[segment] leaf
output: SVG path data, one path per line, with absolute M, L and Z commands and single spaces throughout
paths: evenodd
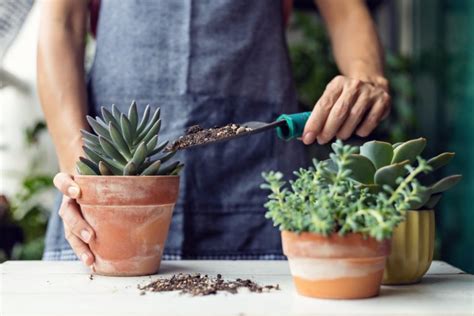
M 128 162 L 127 161 L 114 146 L 111 142 L 101 136 L 99 136 L 99 141 L 102 148 L 107 155 L 121 163 L 125 164 Z
M 170 141 L 165 141 L 160 144 L 147 155 L 152 156 L 156 154 L 161 152 L 166 147 L 169 142 Z M 147 147 L 148 149 L 148 146 Z
M 440 200 L 442 196 L 442 194 L 440 193 L 438 194 L 431 195 L 431 196 L 427 202 L 422 206 L 422 209 L 432 209 L 437 205 Z
M 179 165 L 179 161 L 176 161 L 172 163 L 165 167 L 160 169 L 157 174 L 160 175 L 168 175 Z
M 462 176 L 463 175 L 452 175 L 444 178 L 440 180 L 431 186 L 430 189 L 431 194 L 441 193 L 451 188 L 455 185 L 461 180 Z
M 146 143 L 154 136 L 158 134 L 161 127 L 161 119 L 159 119 L 152 127 L 148 132 L 142 139 L 138 140 L 138 142 L 144 141 Z
M 148 151 L 147 155 L 151 155 L 150 154 L 155 148 L 157 144 L 158 140 L 158 135 L 154 135 L 151 139 L 151 140 L 146 143 L 146 147 Z
M 136 175 L 136 165 L 132 162 L 134 161 L 130 161 L 124 168 L 123 173 L 123 175 Z
M 160 108 L 157 108 L 154 113 L 154 114 L 149 122 L 138 137 L 138 139 L 141 139 L 136 142 L 140 142 L 145 136 L 149 131 L 156 123 L 159 120 L 160 116 L 160 112 L 161 112 Z
M 141 121 L 137 128 L 136 136 L 137 135 L 138 135 L 143 131 L 146 126 L 147 125 L 150 114 L 150 105 L 148 104 L 145 108 L 143 116 Z
M 139 168 L 140 166 L 144 161 L 146 157 L 147 153 L 147 148 L 144 142 L 142 142 L 137 148 L 135 151 L 135 152 L 131 161 L 134 163 L 135 167 Z
M 368 189 L 370 193 L 377 194 L 380 192 L 382 192 L 382 186 L 377 184 L 362 184 L 361 183 L 360 188 L 366 188 Z
M 122 172 L 124 166 L 119 163 L 116 161 L 111 160 L 99 153 L 98 153 L 91 149 L 86 146 L 83 146 L 83 149 L 87 157 L 91 160 L 98 165 L 102 160 L 112 172 L 115 175 L 120 175 L 124 172 Z
M 326 163 L 326 166 L 328 170 L 334 173 L 337 173 L 338 169 L 337 164 L 331 159 L 327 159 L 323 161 Z
M 161 161 L 163 163 L 164 163 L 171 159 L 177 152 L 175 151 L 173 152 L 169 152 L 158 158 L 157 159 Z
M 85 130 L 81 129 L 80 131 L 82 135 L 83 139 L 83 140 L 87 140 L 91 142 L 92 143 L 99 145 L 99 141 L 97 135 L 95 135 Z
M 407 160 L 411 163 L 416 162 L 416 157 L 420 155 L 424 149 L 426 145 L 426 138 L 419 138 L 417 139 L 410 140 L 400 145 L 394 149 L 394 154 L 392 159 L 392 163 L 398 163 Z
M 95 171 L 86 164 L 81 161 L 77 161 L 76 164 L 76 169 L 79 174 L 84 175 L 97 175 L 97 173 L 95 173 Z
M 130 147 L 135 144 L 133 144 L 133 137 L 131 125 L 127 117 L 122 113 L 120 118 L 120 122 L 122 134 L 125 140 L 129 147 Z
M 99 170 L 101 175 L 111 175 L 113 174 L 111 170 L 109 169 L 107 165 L 104 161 L 100 161 L 99 164 Z
M 92 161 L 84 157 L 79 157 L 79 160 L 86 165 L 96 173 L 96 174 L 100 174 L 100 172 L 98 166 Z
M 377 170 L 390 164 L 393 156 L 393 149 L 391 144 L 386 142 L 376 141 L 371 141 L 363 144 L 360 148 L 360 154 L 370 159 Z
M 353 171 L 349 177 L 361 183 L 366 184 L 373 184 L 374 180 L 375 168 L 372 162 L 367 157 L 357 154 L 351 154 L 349 162 L 347 169 Z
M 402 144 L 404 143 L 402 142 L 396 142 L 398 143 L 394 143 L 392 146 L 393 150 L 394 149 L 401 145 Z
M 154 162 L 149 166 L 142 172 L 141 171 L 141 175 L 155 175 L 159 170 L 161 165 L 161 161 L 159 160 L 158 160 Z
M 112 114 L 117 122 L 118 123 L 120 122 L 120 118 L 121 114 L 120 112 L 115 105 L 116 104 L 112 104 L 111 108 L 112 110 Z
M 170 174 L 171 175 L 179 175 L 180 172 L 184 166 L 184 164 L 178 164 L 175 168 Z
M 121 154 L 128 160 L 130 160 L 132 156 L 128 146 L 123 136 L 114 123 L 110 122 L 109 123 L 109 129 L 110 133 L 113 143 Z
M 101 108 L 102 117 L 103 117 L 106 124 L 108 124 L 111 122 L 115 123 L 113 124 L 119 125 L 119 121 L 117 121 L 111 112 L 103 106 Z
M 138 122 L 138 117 L 137 106 L 135 101 L 132 101 L 130 108 L 129 107 L 128 119 L 130 122 L 131 130 L 133 135 L 137 134 L 136 133 L 137 126 Z
M 453 152 L 444 152 L 446 153 L 442 153 L 428 160 L 428 164 L 432 167 L 432 171 L 436 170 L 448 164 L 452 159 L 455 155 L 455 153 Z
M 110 136 L 108 131 L 106 127 L 105 127 L 101 124 L 92 118 L 91 116 L 87 115 L 86 118 L 89 124 L 97 135 L 99 135 L 108 139 Z
M 424 205 L 425 205 L 430 198 L 431 194 L 429 189 L 423 189 L 419 188 L 422 189 L 418 192 L 417 196 L 419 200 L 420 201 L 411 201 L 407 210 L 415 210 L 419 209 Z
M 393 164 L 383 167 L 376 171 L 374 178 L 375 183 L 381 185 L 387 185 L 392 188 L 396 188 L 397 184 L 396 180 L 400 177 L 403 177 L 407 172 L 405 166 L 409 163 L 408 159 L 399 163 Z

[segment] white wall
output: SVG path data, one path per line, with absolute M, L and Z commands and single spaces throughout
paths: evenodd
M 36 86 L 36 49 L 39 20 L 39 11 L 38 4 L 35 4 L 17 38 L 8 51 L 0 67 L 17 77 L 26 84 L 27 90 L 23 91 L 14 86 L 7 86 L 0 89 L 0 194 L 11 195 L 18 191 L 20 180 L 28 173 L 32 172 L 29 167 L 33 159 L 37 158 L 38 164 L 33 172 L 54 173 L 57 169 L 57 162 L 51 140 L 48 134 L 44 133 L 40 139 L 39 145 L 34 148 L 27 148 L 25 141 L 25 128 L 32 125 L 38 119 L 43 117 L 37 95 Z

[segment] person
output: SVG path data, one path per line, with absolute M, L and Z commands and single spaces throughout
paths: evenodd
M 116 105 L 124 112 L 132 100 L 136 100 L 141 112 L 147 103 L 161 107 L 163 123 L 160 139 L 175 139 L 189 126 L 200 124 L 205 126 L 222 125 L 256 120 L 270 122 L 280 114 L 298 112 L 285 35 L 285 19 L 291 6 L 291 0 L 237 1 L 233 0 L 201 1 L 182 0 L 170 1 L 101 1 L 94 63 L 86 77 L 84 67 L 84 51 L 88 10 L 88 0 L 41 1 L 42 6 L 38 50 L 38 89 L 45 117 L 56 148 L 61 172 L 54 179 L 55 186 L 63 193 L 58 212 L 52 214 L 48 226 L 44 259 L 63 260 L 79 258 L 87 265 L 93 264 L 95 258 L 87 245 L 96 235 L 83 218 L 75 200 L 81 193 L 71 176 L 75 173 L 75 163 L 82 154 L 80 129 L 87 129 L 85 114 L 96 115 L 101 105 Z M 299 167 L 307 165 L 304 146 L 299 141 L 283 142 L 269 132 L 224 143 L 180 151 L 177 157 L 186 164 L 181 179 L 180 197 L 176 206 L 164 254 L 164 259 L 282 259 L 279 231 L 264 217 L 266 194 L 260 187 L 262 171 L 279 170 L 287 174 Z M 355 133 L 365 138 L 390 112 L 388 82 L 383 73 L 383 54 L 373 21 L 363 0 L 315 0 L 327 27 L 340 74 L 329 82 L 323 94 L 316 103 L 301 138 L 304 144 L 326 144 L 335 138 L 346 139 Z

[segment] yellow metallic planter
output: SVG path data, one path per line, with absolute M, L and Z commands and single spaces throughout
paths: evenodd
M 391 253 L 387 259 L 382 284 L 389 285 L 413 284 L 419 282 L 430 266 L 433 258 L 435 230 L 434 210 L 418 210 L 416 211 L 407 211 L 406 220 L 400 224 L 394 231 L 392 238 L 392 246 Z

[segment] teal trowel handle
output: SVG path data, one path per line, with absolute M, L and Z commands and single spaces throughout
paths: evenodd
M 278 137 L 284 140 L 290 140 L 296 138 L 301 137 L 303 133 L 304 127 L 311 113 L 312 112 L 304 112 L 300 113 L 288 114 L 283 114 L 278 117 L 277 122 L 282 120 L 286 121 L 286 125 L 277 127 L 277 133 Z

